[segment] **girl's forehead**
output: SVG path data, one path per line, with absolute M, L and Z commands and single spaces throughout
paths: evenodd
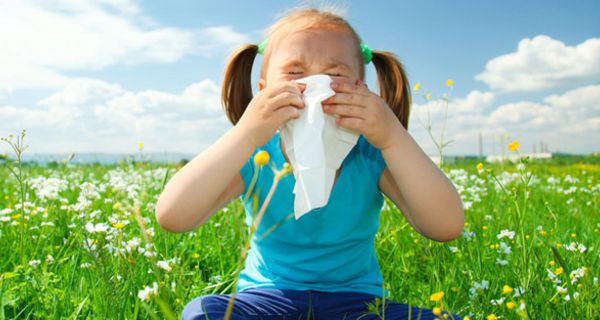
M 274 57 L 278 60 L 297 60 L 301 61 L 310 58 L 314 58 L 315 55 L 322 59 L 334 61 L 347 61 L 352 60 L 355 54 L 359 49 L 358 45 L 351 35 L 346 32 L 335 31 L 331 30 L 312 29 L 310 30 L 304 30 L 291 33 L 281 38 L 273 49 Z

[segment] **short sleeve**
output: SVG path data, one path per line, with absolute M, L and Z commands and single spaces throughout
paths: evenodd
M 381 152 L 381 151 L 370 144 L 363 135 L 360 135 L 358 142 L 358 148 L 361 155 L 364 159 L 370 175 L 376 183 L 378 183 L 382 173 L 386 166 L 386 164 Z

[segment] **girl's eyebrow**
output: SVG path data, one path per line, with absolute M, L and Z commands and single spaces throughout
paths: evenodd
M 325 69 L 331 69 L 337 67 L 341 67 L 350 70 L 351 68 L 345 63 L 341 61 L 337 60 L 331 60 L 325 64 Z M 294 67 L 305 67 L 305 63 L 303 61 L 294 59 L 288 62 L 283 65 L 283 68 Z

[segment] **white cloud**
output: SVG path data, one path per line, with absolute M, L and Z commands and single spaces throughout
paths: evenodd
M 214 142 L 231 126 L 220 107 L 220 89 L 212 80 L 205 80 L 190 85 L 179 94 L 150 90 L 135 92 L 126 90 L 115 84 L 111 84 L 98 80 L 80 79 L 71 82 L 60 91 L 39 101 L 35 108 L 7 106 L 0 107 L 0 116 L 7 125 L 2 127 L 1 135 L 19 132 L 23 128 L 27 128 L 28 136 L 29 152 L 62 153 L 92 151 L 96 152 L 129 153 L 136 151 L 137 142 L 144 141 L 145 149 L 151 151 L 165 151 L 195 153 L 199 152 Z
M 519 140 L 526 152 L 530 152 L 531 146 L 542 141 L 549 145 L 550 151 L 572 152 L 574 153 L 600 151 L 600 85 L 589 85 L 562 93 L 548 96 L 542 102 L 520 101 L 495 106 L 493 93 L 473 91 L 464 98 L 459 98 L 449 104 L 448 119 L 444 140 L 455 140 L 450 146 L 445 149 L 447 154 L 477 154 L 479 132 L 484 137 L 484 154 L 493 153 L 493 143 L 498 154 L 500 147 L 500 137 L 505 136 L 505 144 L 510 140 Z M 435 154 L 437 150 L 423 127 L 417 120 L 427 121 L 427 107 L 429 105 L 433 128 L 433 135 L 439 141 L 441 132 L 444 109 L 443 102 L 436 100 L 424 105 L 414 105 L 409 126 L 411 133 L 428 154 Z
M 22 1 L 0 1 L 0 19 L 3 29 L 12 31 L 0 33 L 1 50 L 0 55 L 0 88 L 7 91 L 23 88 L 59 88 L 66 84 L 71 78 L 65 75 L 63 71 L 80 70 L 95 70 L 114 65 L 131 65 L 143 63 L 172 63 L 189 54 L 205 55 L 209 52 L 216 54 L 237 44 L 248 41 L 247 36 L 236 32 L 228 26 L 217 26 L 203 29 L 191 30 L 160 26 L 151 19 L 143 15 L 135 2 L 124 0 L 68 1 L 62 0 L 49 3 Z
M 526 38 L 520 41 L 516 52 L 500 56 L 488 61 L 485 71 L 475 76 L 475 79 L 480 80 L 489 85 L 492 90 L 511 92 L 527 92 L 544 90 L 562 87 L 568 85 L 579 85 L 600 80 L 600 38 L 591 38 L 575 46 L 569 46 L 560 41 L 551 38 L 545 35 L 538 35 L 532 39 Z

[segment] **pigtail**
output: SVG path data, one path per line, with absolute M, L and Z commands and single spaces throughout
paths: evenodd
M 411 101 L 411 94 L 409 82 L 403 67 L 394 54 L 386 51 L 374 51 L 372 61 L 376 69 L 381 96 L 391 108 L 406 130 L 408 128 L 408 124 Z
M 254 60 L 258 52 L 258 46 L 253 44 L 246 44 L 235 51 L 228 60 L 227 67 L 224 76 L 222 87 L 221 99 L 226 115 L 234 126 L 239 120 L 253 97 L 251 82 L 251 73 Z

